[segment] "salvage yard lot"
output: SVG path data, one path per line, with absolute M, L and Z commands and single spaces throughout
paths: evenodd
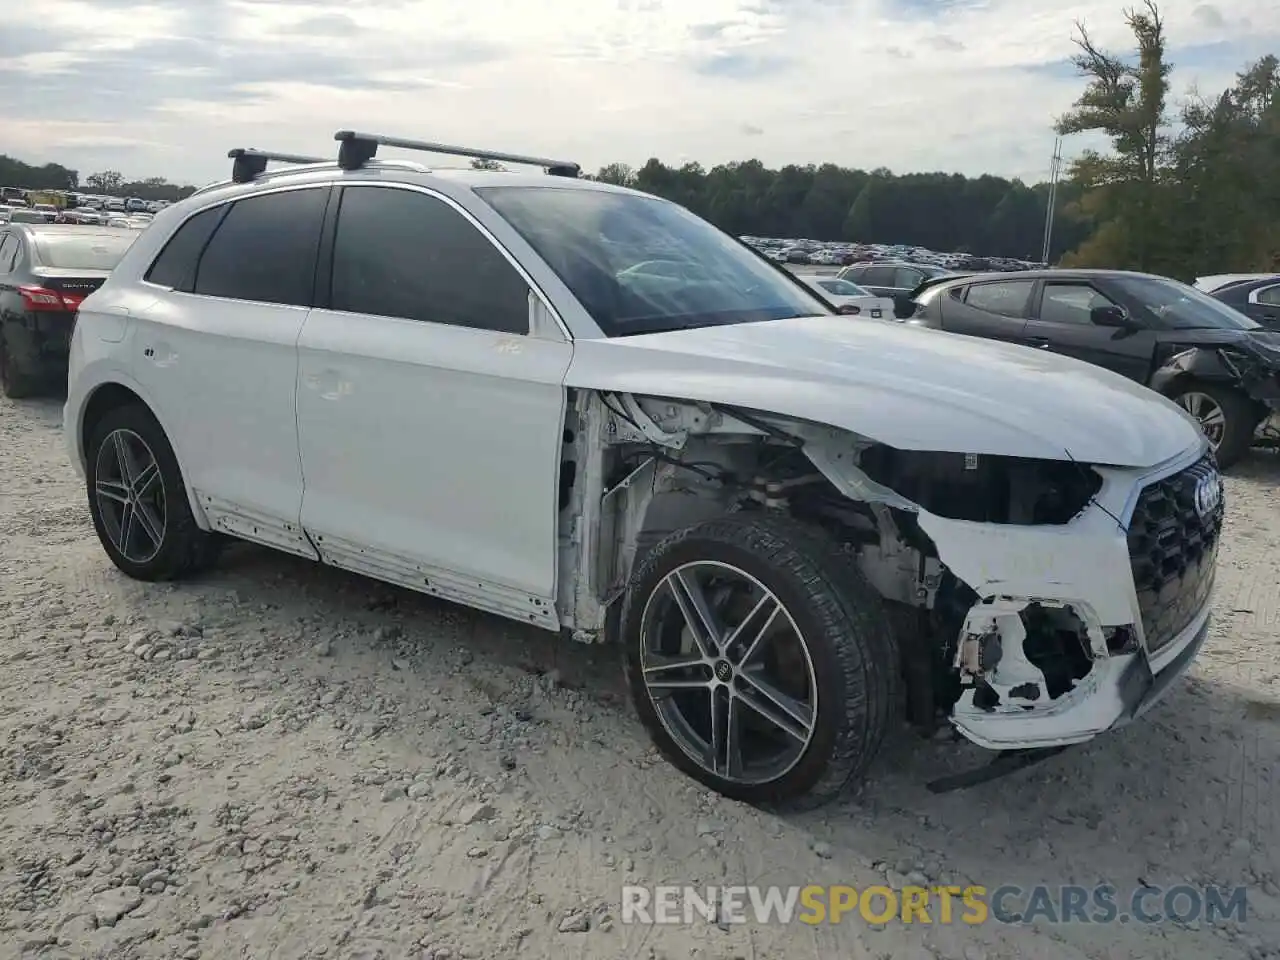
M 985 758 L 968 746 L 896 736 L 861 794 L 813 814 L 776 816 L 728 801 L 698 787 L 655 756 L 626 703 L 616 649 L 592 648 L 248 545 L 231 548 L 213 573 L 195 582 L 156 587 L 126 580 L 103 555 L 61 441 L 57 403 L 0 403 L 0 646 L 5 706 L 0 725 L 0 956 L 59 958 L 507 958 L 850 958 L 1108 958 L 1280 958 L 1280 828 L 1276 800 L 1280 737 L 1280 457 L 1257 453 L 1232 473 L 1212 639 L 1186 681 L 1144 722 L 1000 781 L 936 797 L 925 781 Z M 623 884 L 902 883 L 979 884 L 1248 885 L 1248 921 L 1242 925 L 901 925 L 870 927 L 854 916 L 838 927 L 623 926 L 618 909 Z

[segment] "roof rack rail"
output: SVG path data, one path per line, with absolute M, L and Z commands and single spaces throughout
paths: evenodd
M 340 142 L 338 165 L 346 170 L 359 169 L 376 155 L 378 145 L 476 159 L 544 167 L 548 175 L 576 178 L 581 175 L 581 166 L 575 162 L 504 153 L 346 130 L 335 133 L 334 139 Z
M 294 164 L 312 164 L 329 162 L 321 158 L 257 150 L 252 148 L 236 148 L 229 151 L 227 157 L 233 159 L 232 180 L 235 184 L 251 182 L 265 171 L 268 162 L 273 161 Z

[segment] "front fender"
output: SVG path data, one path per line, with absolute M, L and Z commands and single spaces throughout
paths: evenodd
M 1280 399 L 1280 379 L 1271 367 L 1262 364 L 1247 354 L 1240 354 L 1218 347 L 1205 347 L 1184 349 L 1170 357 L 1154 374 L 1150 383 L 1151 388 L 1167 396 L 1173 395 L 1184 381 L 1191 379 L 1236 387 L 1250 396 L 1253 400 L 1271 404 Z
M 1238 380 L 1238 376 L 1224 360 L 1219 349 L 1204 347 L 1194 347 L 1177 352 L 1171 356 L 1154 373 L 1149 384 L 1151 388 L 1167 396 L 1181 380 L 1190 377 L 1208 381 L 1233 382 Z

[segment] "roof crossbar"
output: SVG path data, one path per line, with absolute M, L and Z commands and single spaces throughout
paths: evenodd
M 406 139 L 377 134 L 344 130 L 336 133 L 334 138 L 340 143 L 338 162 L 340 167 L 347 170 L 359 169 L 376 155 L 378 146 L 383 146 L 483 160 L 544 167 L 548 175 L 576 178 L 581 174 L 581 166 L 575 162 L 489 151 L 472 148 Z
M 311 164 L 329 162 L 321 158 L 257 150 L 252 148 L 236 148 L 229 151 L 227 157 L 233 159 L 232 180 L 236 183 L 244 183 L 251 182 L 265 171 L 268 162 L 274 161 L 293 164 Z

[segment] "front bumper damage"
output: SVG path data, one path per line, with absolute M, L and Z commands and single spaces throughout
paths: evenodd
M 996 751 L 1045 751 L 1080 743 L 1135 720 L 1160 700 L 1193 660 L 1207 634 L 1223 506 L 1220 474 L 1203 443 L 1147 471 L 1093 466 L 1102 483 L 1085 507 L 1068 523 L 1027 525 L 956 520 L 936 515 L 866 476 L 836 444 L 806 448 L 812 462 L 848 497 L 914 514 L 919 529 L 931 542 L 942 567 L 965 589 L 956 613 L 959 633 L 939 637 L 960 688 L 948 718 L 958 732 L 973 743 Z
M 1137 719 L 1157 704 L 1196 656 L 1207 637 L 1218 531 L 1221 525 L 1221 488 L 1217 470 L 1196 451 L 1135 479 L 1134 472 L 1098 468 L 1105 481 L 1094 501 L 1069 524 L 1058 526 L 1014 526 L 954 521 L 919 511 L 920 528 L 933 540 L 942 563 L 980 598 L 966 615 L 953 661 L 965 684 L 949 718 L 958 732 L 977 745 L 999 751 L 1045 750 L 1081 743 Z M 1070 625 L 1079 637 L 1076 673 L 1065 682 L 1055 680 L 1028 658 L 1028 612 Z M 1179 525 L 1178 506 L 1169 493 L 1194 495 L 1199 482 L 1217 485 L 1217 498 L 1199 503 L 1210 508 L 1202 527 Z M 1142 603 L 1136 578 L 1146 549 L 1156 549 L 1164 577 Z M 1135 538 L 1130 523 L 1154 525 L 1155 545 Z M 1194 545 L 1195 566 L 1190 565 L 1177 539 L 1193 539 L 1209 532 Z

